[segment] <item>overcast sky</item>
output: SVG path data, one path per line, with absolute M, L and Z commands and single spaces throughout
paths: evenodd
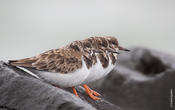
M 88 37 L 95 36 L 105 36 L 103 35 L 115 36 L 117 37 L 121 45 L 125 47 L 134 46 L 143 46 L 150 47 L 161 50 L 167 52 L 175 54 L 175 1 L 173 0 L 0 0 L 0 59 L 12 59 L 28 57 L 39 54 L 41 52 L 47 51 L 48 49 L 57 48 L 62 46 L 74 40 L 79 40 L 84 39 Z

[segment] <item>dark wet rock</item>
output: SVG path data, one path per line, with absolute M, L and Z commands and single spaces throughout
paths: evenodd
M 108 76 L 92 84 L 91 83 L 92 87 L 96 88 L 100 93 L 104 95 L 105 99 L 106 99 L 113 103 L 118 105 L 125 110 L 175 110 L 175 56 L 171 55 L 151 49 L 141 48 L 132 48 L 130 53 L 124 53 L 120 54 L 117 66 L 116 67 Z
M 53 86 L 44 82 L 40 81 L 40 80 L 35 78 L 22 70 L 19 69 L 15 67 L 9 66 L 2 62 L 0 62 L 0 110 L 121 110 L 119 106 L 114 105 L 102 98 L 102 100 L 100 101 L 94 101 L 89 98 L 81 87 L 78 87 L 79 94 L 81 98 L 75 96 L 71 93 L 66 90 L 59 88 Z

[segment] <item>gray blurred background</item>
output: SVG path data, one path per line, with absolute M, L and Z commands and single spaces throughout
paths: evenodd
M 51 49 L 60 47 L 74 40 L 81 40 L 93 36 L 102 36 L 106 35 L 115 36 L 119 39 L 120 44 L 125 47 L 136 46 L 142 46 L 154 48 L 163 51 L 170 53 L 175 54 L 175 43 L 174 45 L 175 37 L 175 0 L 0 0 L 0 59 L 2 60 L 23 58 L 32 56 Z

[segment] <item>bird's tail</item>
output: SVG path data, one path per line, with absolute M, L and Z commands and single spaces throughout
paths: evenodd
M 32 67 L 32 63 L 33 63 L 37 60 L 33 58 L 24 58 L 26 59 L 14 60 L 9 60 L 8 63 L 10 65 L 17 66 L 28 67 Z
M 31 75 L 38 79 L 40 79 L 38 75 L 36 74 L 34 74 L 36 73 L 30 70 L 32 67 L 32 62 L 33 64 L 36 60 L 33 58 L 24 58 L 26 59 L 16 60 L 9 60 L 8 63 L 10 65 L 15 66 L 21 70 L 22 70 Z

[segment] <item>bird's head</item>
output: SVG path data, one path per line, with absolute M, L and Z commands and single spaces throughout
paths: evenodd
M 120 53 L 118 52 L 119 50 L 126 51 L 131 51 L 127 49 L 120 46 L 119 45 L 117 38 L 110 36 L 106 36 L 104 37 L 91 37 L 87 39 L 80 41 L 76 41 L 72 42 L 69 46 L 70 47 L 74 50 L 77 51 L 82 51 L 87 53 L 91 53 L 93 52 L 97 53 L 110 52 L 118 54 Z
M 115 54 L 116 53 L 120 50 L 125 51 L 130 51 L 130 50 L 123 47 L 119 45 L 117 38 L 110 36 L 108 36 L 104 38 L 108 39 L 107 40 L 109 45 L 109 49 L 110 47 L 112 53 L 112 50 Z
M 118 50 L 119 52 L 119 50 L 126 51 L 131 51 L 127 49 L 120 46 L 118 42 L 117 38 L 110 36 L 106 36 L 104 37 L 95 37 L 96 43 L 99 49 L 103 49 L 102 50 L 110 52 L 119 54 Z

